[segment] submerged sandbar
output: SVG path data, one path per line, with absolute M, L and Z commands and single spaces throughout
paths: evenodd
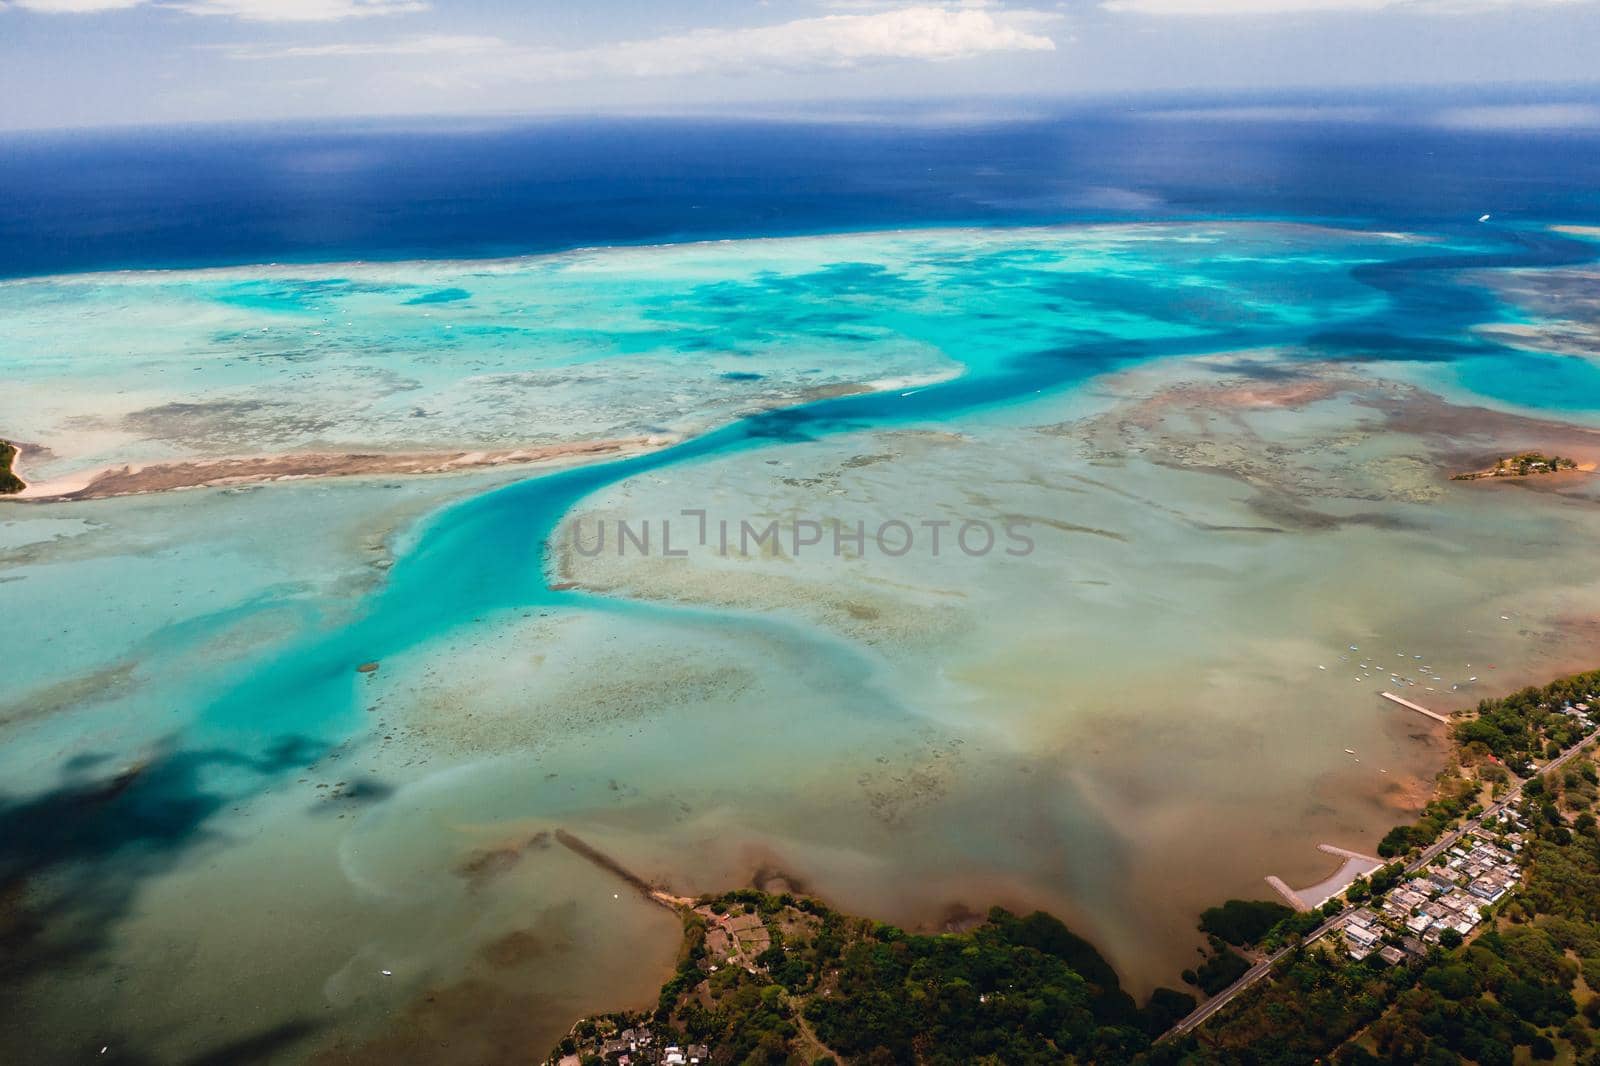
M 438 474 L 510 465 L 532 466 L 624 457 L 672 444 L 670 438 L 650 437 L 613 440 L 581 441 L 508 450 L 417 453 L 319 453 L 215 459 L 124 466 L 99 470 L 81 476 L 25 485 L 15 492 L 16 499 L 39 503 L 99 499 L 196 488 L 275 481 L 367 475 L 401 475 Z

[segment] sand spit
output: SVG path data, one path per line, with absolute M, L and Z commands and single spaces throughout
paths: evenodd
M 298 479 L 374 475 L 436 474 L 507 465 L 532 465 L 625 457 L 668 445 L 675 441 L 665 437 L 638 437 L 542 445 L 508 450 L 401 453 L 317 453 L 212 459 L 113 467 L 52 481 L 29 484 L 23 491 L 5 498 L 26 502 L 79 501 L 208 487 Z M 23 456 L 19 453 L 16 466 L 20 467 Z

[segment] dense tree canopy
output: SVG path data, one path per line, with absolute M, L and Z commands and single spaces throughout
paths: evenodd
M 13 464 L 17 455 L 17 448 L 9 442 L 0 440 L 0 494 L 14 494 L 22 491 L 26 486 L 13 472 Z
M 1251 901 L 1232 899 L 1217 907 L 1212 907 L 1201 913 L 1200 930 L 1236 946 L 1245 947 L 1257 943 L 1277 924 L 1295 913 L 1293 909 L 1281 903 L 1270 901 Z

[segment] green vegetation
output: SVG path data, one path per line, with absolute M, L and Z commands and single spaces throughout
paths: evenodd
M 1526 846 L 1525 884 L 1499 904 L 1494 925 L 1472 939 L 1447 938 L 1418 969 L 1388 969 L 1323 950 L 1301 952 L 1274 980 L 1218 1018 L 1195 1045 L 1162 1050 L 1155 1060 L 1194 1063 L 1303 1063 L 1319 1059 L 1341 1063 L 1476 1063 L 1483 1066 L 1552 1059 L 1559 1053 L 1568 1061 L 1600 1064 L 1600 998 L 1588 989 L 1600 985 L 1600 835 L 1586 806 L 1594 804 L 1589 763 L 1523 802 L 1520 813 L 1533 834 Z M 1580 782 L 1577 796 L 1566 796 L 1568 778 Z M 1544 811 L 1569 812 L 1553 821 Z
M 1360 1028 L 1376 1019 L 1411 975 L 1403 968 L 1390 971 L 1323 950 L 1304 950 L 1282 964 L 1272 980 L 1263 982 L 1207 1023 L 1195 1036 L 1160 1045 L 1148 1056 L 1151 1063 L 1181 1063 L 1208 1066 L 1248 1062 L 1262 1066 L 1301 1066 L 1323 1059 Z
M 1497 1066 L 1546 1061 L 1600 1066 L 1600 930 L 1600 823 L 1595 816 L 1600 771 L 1592 750 L 1561 769 L 1528 781 L 1516 806 L 1521 825 L 1523 882 L 1489 911 L 1490 918 L 1473 936 L 1447 935 L 1416 964 L 1387 967 L 1375 955 L 1358 962 L 1327 941 L 1293 951 L 1269 979 L 1253 987 L 1192 1035 L 1156 1045 L 1139 1060 L 1151 1064 L 1285 1066 L 1324 1061 L 1350 1066 L 1414 1064 Z M 1472 770 L 1552 756 L 1589 732 L 1576 717 L 1559 712 L 1600 690 L 1600 672 L 1591 672 L 1480 705 L 1480 717 L 1456 728 L 1461 765 L 1441 776 L 1442 793 L 1407 833 L 1391 833 L 1388 841 L 1412 846 L 1435 839 L 1472 807 L 1479 787 L 1498 788 L 1506 776 Z M 1396 862 L 1377 871 L 1351 895 L 1377 899 L 1397 884 L 1403 867 Z M 1261 937 L 1269 945 L 1296 927 L 1321 916 L 1295 915 Z
M 990 1057 L 1005 1063 L 1056 1063 L 1069 1053 L 1111 1062 L 1127 1058 L 1147 1044 L 1143 1021 L 1131 998 L 1121 990 L 1115 974 L 1093 949 L 1052 917 L 1039 912 L 1022 919 L 996 909 L 985 924 L 967 935 L 857 938 L 843 953 L 828 996 L 812 998 L 804 1012 L 823 1043 L 851 1061 L 972 1063 Z
M 1207 909 L 1201 916 L 1200 930 L 1236 946 L 1245 947 L 1254 945 L 1283 920 L 1292 916 L 1296 912 L 1286 905 L 1271 901 L 1248 901 L 1235 899 L 1226 901 L 1222 906 Z
M 0 495 L 19 493 L 26 487 L 25 483 L 13 473 L 13 464 L 18 453 L 17 447 L 8 441 L 0 440 Z
M 1556 456 L 1547 456 L 1539 452 L 1526 452 L 1497 459 L 1493 466 L 1483 470 L 1453 475 L 1452 480 L 1469 481 L 1487 478 L 1520 477 L 1577 469 L 1577 463 L 1572 459 Z
M 1525 777 L 1535 759 L 1552 758 L 1587 735 L 1590 730 L 1577 717 L 1562 712 L 1569 706 L 1586 703 L 1593 693 L 1600 693 L 1600 670 L 1563 678 L 1541 688 L 1528 688 L 1501 698 L 1481 701 L 1473 717 L 1457 724 L 1452 732 L 1458 748 L 1457 764 L 1446 770 L 1436 783 L 1435 795 L 1415 823 L 1394 827 L 1380 842 L 1377 854 L 1388 859 L 1431 844 L 1482 800 L 1485 786 L 1494 794 L 1509 781 L 1509 772 Z
M 1182 972 L 1182 980 L 1210 997 L 1222 991 L 1251 969 L 1252 962 L 1229 946 L 1259 949 L 1261 954 L 1270 954 L 1285 946 L 1298 942 L 1343 909 L 1344 904 L 1336 897 L 1317 909 L 1301 913 L 1275 902 L 1230 900 L 1219 908 L 1212 908 L 1203 913 L 1199 928 L 1208 934 L 1207 956 L 1199 967 Z M 1373 875 L 1385 875 L 1386 867 Z
M 1194 971 L 1185 971 L 1183 978 L 1186 982 L 1195 985 L 1208 996 L 1217 994 L 1242 977 L 1250 968 L 1250 962 L 1216 938 L 1211 941 L 1211 955 Z
M 659 1042 L 707 1045 L 716 1064 L 810 1064 L 831 1057 L 840 1063 L 918 1064 L 1130 1062 L 1160 1033 L 1195 1007 L 1192 996 L 1161 988 L 1142 1011 L 1122 988 L 1114 971 L 1090 944 L 1042 911 L 1021 918 L 997 907 L 979 927 L 963 934 L 915 935 L 885 924 L 841 914 L 812 899 L 744 890 L 700 902 L 686 913 L 684 946 L 676 973 L 663 987 L 654 1013 L 580 1023 L 558 1052 L 600 1049 L 605 1035 L 640 1026 L 651 1028 Z M 735 943 L 768 944 L 751 961 L 736 955 Z M 747 915 L 758 915 L 766 936 L 752 930 Z
M 1475 718 L 1457 725 L 1454 738 L 1465 749 L 1498 759 L 1514 772 L 1524 775 L 1532 759 L 1547 757 L 1552 746 L 1558 751 L 1577 741 L 1584 733 L 1580 723 L 1559 711 L 1565 704 L 1587 702 L 1591 693 L 1600 693 L 1600 671 L 1593 671 L 1559 680 L 1542 688 L 1528 688 L 1499 699 L 1481 701 Z
M 1472 939 L 1447 938 L 1418 966 L 1388 968 L 1373 957 L 1358 963 L 1331 946 L 1297 951 L 1272 978 L 1243 996 L 1193 1037 L 1156 1048 L 1146 1061 L 1204 1066 L 1247 1062 L 1261 1066 L 1329 1061 L 1345 1064 L 1511 1064 L 1519 1047 L 1536 1060 L 1551 1058 L 1558 1047 L 1568 1049 L 1568 1061 L 1598 1063 L 1600 1000 L 1576 984 L 1580 975 L 1600 981 L 1600 839 L 1591 823 L 1585 836 L 1541 819 L 1538 837 L 1529 843 L 1524 888 L 1500 903 L 1494 925 Z M 1529 825 L 1546 800 L 1530 797 L 1523 809 Z
M 1379 843 L 1377 851 L 1379 857 L 1392 858 L 1433 843 L 1461 818 L 1473 805 L 1479 790 L 1475 782 L 1459 776 L 1445 775 L 1437 783 L 1435 797 L 1425 806 L 1416 823 L 1397 826 L 1390 830 Z

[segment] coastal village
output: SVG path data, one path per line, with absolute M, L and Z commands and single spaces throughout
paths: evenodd
M 1346 952 L 1358 961 L 1374 954 L 1392 966 L 1410 958 L 1423 959 L 1431 946 L 1456 937 L 1464 937 L 1483 921 L 1485 909 L 1502 899 L 1518 882 L 1517 856 L 1523 842 L 1518 815 L 1507 810 L 1498 817 L 1498 832 L 1479 828 L 1451 847 L 1435 866 L 1406 879 L 1388 891 L 1377 909 L 1363 905 L 1344 920 L 1343 939 Z
M 706 978 L 706 1000 L 709 1005 L 742 973 L 758 978 L 766 974 L 775 937 L 781 945 L 785 936 L 796 938 L 819 932 L 821 923 L 815 916 L 787 906 L 764 914 L 753 902 L 724 898 L 685 905 L 687 924 L 701 936 L 695 970 Z M 711 1061 L 709 1045 L 683 1042 L 668 1031 L 658 1031 L 648 1014 L 606 1016 L 580 1021 L 549 1061 L 554 1066 L 585 1066 L 596 1061 L 617 1066 L 694 1066 Z M 672 897 L 655 897 L 657 902 L 670 898 L 682 906 L 688 902 Z
M 710 1048 L 704 1044 L 679 1044 L 671 1034 L 659 1034 L 646 1017 L 584 1019 L 562 1045 L 573 1049 L 553 1058 L 554 1066 L 583 1066 L 596 1060 L 617 1066 L 699 1066 L 710 1061 Z M 691 912 L 705 928 L 703 971 L 710 977 L 728 968 L 755 975 L 765 970 L 757 958 L 772 947 L 772 934 L 764 917 L 753 908 L 729 908 L 719 902 L 695 904 Z
M 1561 940 L 1586 927 L 1600 884 L 1562 863 L 1594 864 L 1600 769 L 1594 750 L 1600 707 L 1600 670 L 1488 700 L 1452 723 L 1458 763 L 1440 774 L 1438 790 L 1417 821 L 1391 830 L 1379 852 L 1395 859 L 1338 889 L 1321 904 L 1274 929 L 1249 969 L 1175 1025 L 1158 1045 L 1172 1050 L 1163 1061 L 1177 1062 L 1203 1047 L 1199 1062 L 1225 1061 L 1244 1046 L 1262 1063 L 1321 1061 L 1337 1049 L 1340 1062 L 1420 1060 L 1419 1050 L 1432 1040 L 1473 1061 L 1513 1062 L 1512 1045 L 1533 1047 L 1535 1060 L 1549 1060 L 1564 1046 L 1573 1062 L 1600 1063 L 1600 1051 L 1582 1057 L 1600 1038 L 1572 1016 L 1600 1018 L 1594 984 L 1572 984 L 1580 967 L 1560 962 L 1554 975 L 1529 969 L 1510 944 L 1549 943 L 1559 957 Z M 1531 1017 L 1497 998 L 1520 995 L 1542 980 L 1554 1009 Z M 1488 975 L 1496 964 L 1525 984 L 1487 986 L 1468 994 L 1462 974 Z M 1450 1027 L 1431 1029 L 1428 1000 L 1443 995 L 1457 1004 Z M 1316 1018 L 1311 1028 L 1282 1028 L 1284 1011 Z M 1339 988 L 1333 999 L 1306 998 L 1313 988 Z M 1273 1025 L 1272 1049 L 1261 1047 L 1262 1024 Z M 1439 992 L 1445 971 L 1452 977 L 1454 992 Z
M 579 1066 L 597 1056 L 601 1061 L 619 1066 L 694 1066 L 709 1061 L 709 1049 L 704 1045 L 681 1046 L 661 1042 L 652 1028 L 644 1023 L 614 1032 L 611 1036 L 598 1038 L 588 1058 L 577 1052 L 564 1055 L 556 1060 L 558 1066 Z
M 1443 853 L 1384 893 L 1379 904 L 1359 907 L 1343 920 L 1342 937 L 1346 953 L 1359 961 L 1375 954 L 1390 965 L 1425 957 L 1433 945 L 1459 943 L 1485 920 L 1491 907 L 1513 890 L 1520 879 L 1519 858 L 1526 836 L 1521 816 L 1508 805 L 1503 805 L 1460 835 Z M 1596 729 L 1590 702 L 1565 702 L 1545 706 L 1577 725 L 1581 739 L 1566 755 L 1587 744 Z M 1595 694 L 1586 694 L 1590 699 L 1600 703 Z

